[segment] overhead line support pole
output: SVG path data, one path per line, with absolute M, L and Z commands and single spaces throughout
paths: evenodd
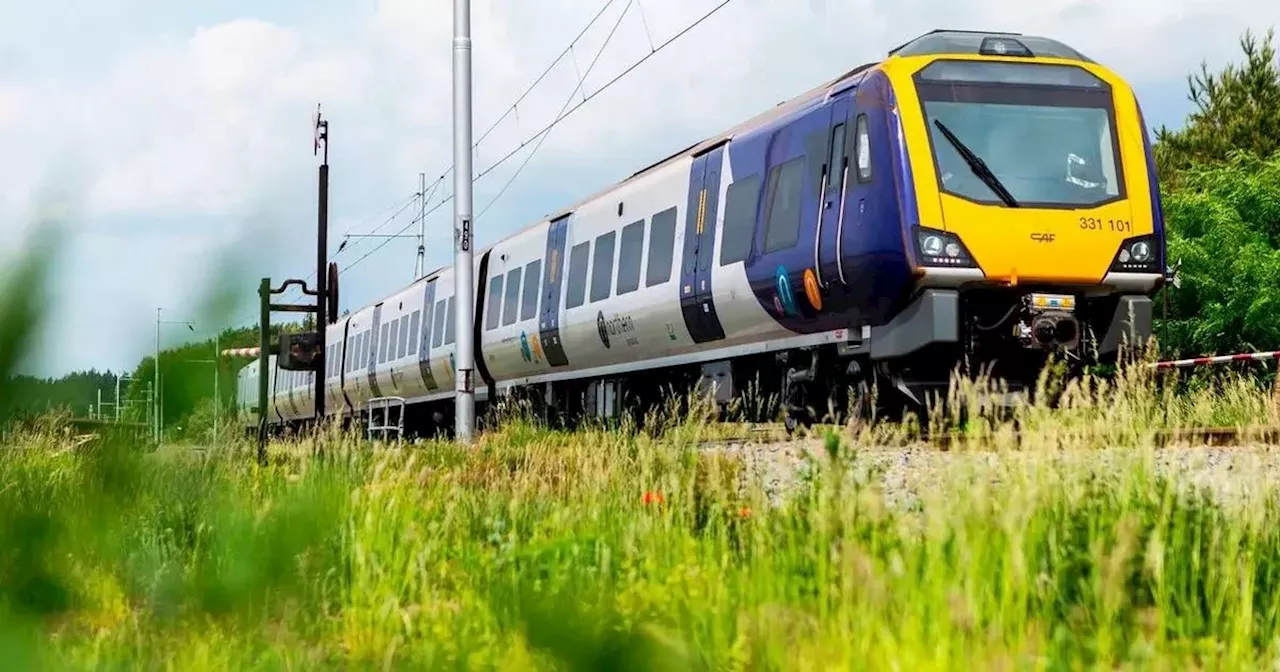
M 472 44 L 470 34 L 470 0 L 454 0 L 453 77 L 454 118 L 453 123 L 455 236 L 455 341 L 457 365 L 455 384 L 455 427 L 457 440 L 464 445 L 471 444 L 475 427 L 473 320 L 474 312 L 472 234 L 473 200 L 472 188 L 473 172 L 471 145 L 472 141 Z

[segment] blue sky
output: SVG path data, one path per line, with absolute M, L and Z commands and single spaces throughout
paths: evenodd
M 452 7 L 447 0 L 210 1 L 117 0 L 103 3 L 20 0 L 0 5 L 0 185 L 0 234 L 13 243 L 0 248 L 0 260 L 15 252 L 43 208 L 57 206 L 70 214 L 48 317 L 26 369 L 52 375 L 83 368 L 129 369 L 154 346 L 154 309 L 163 306 L 167 318 L 187 320 L 221 257 L 235 255 L 241 272 L 221 288 L 242 298 L 238 323 L 253 324 L 256 278 L 308 275 L 314 263 L 315 173 L 309 118 L 319 101 L 332 125 L 331 249 L 336 251 L 344 232 L 368 232 L 412 196 L 422 171 L 433 181 L 450 166 Z M 737 0 L 562 122 L 476 226 L 477 244 L 485 245 L 672 152 L 863 62 L 880 59 L 888 48 L 935 27 L 1021 31 L 1059 38 L 1118 71 L 1135 85 L 1151 124 L 1179 125 L 1188 110 L 1185 77 L 1203 59 L 1213 67 L 1237 58 L 1239 34 L 1280 23 L 1280 4 L 1269 0 L 1042 0 Z M 486 130 L 603 6 L 610 6 L 573 51 L 478 148 L 476 171 L 486 168 L 555 116 L 621 14 L 621 23 L 584 85 L 590 93 L 711 8 L 719 0 L 634 0 L 623 16 L 626 0 L 474 0 L 476 133 Z M 343 307 L 361 305 L 410 281 L 416 252 L 412 240 L 396 240 L 343 273 Z M 452 263 L 451 204 L 427 218 L 427 267 Z M 475 210 L 484 209 L 523 161 L 527 148 L 475 185 Z M 378 242 L 354 241 L 334 259 L 347 268 Z M 410 226 L 411 208 L 380 230 L 394 232 Z M 166 327 L 165 344 L 191 334 Z M 452 193 L 450 176 L 435 195 Z M 223 325 L 198 324 L 198 335 Z

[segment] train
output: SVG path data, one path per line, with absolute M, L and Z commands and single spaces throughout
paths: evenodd
M 528 400 L 547 418 L 611 418 L 691 389 L 704 389 L 720 405 L 747 394 L 773 395 L 789 429 L 840 408 L 859 415 L 891 401 L 917 409 L 945 390 L 951 375 L 984 372 L 1014 392 L 1027 391 L 1050 359 L 1074 366 L 1111 362 L 1127 347 L 1141 347 L 1152 334 L 1152 295 L 1168 280 L 1164 224 L 1151 141 L 1135 91 L 1116 73 L 1059 40 L 1017 33 L 936 29 L 716 135 L 705 138 L 483 249 L 475 249 L 473 346 L 475 399 L 480 412 L 510 396 Z M 456 384 L 454 272 L 448 265 L 325 326 L 323 381 L 325 415 L 356 420 L 389 398 L 400 404 L 408 429 L 451 428 Z M 267 424 L 282 427 L 314 421 L 315 372 L 283 370 L 271 359 Z M 258 365 L 240 371 L 239 403 L 256 424 Z

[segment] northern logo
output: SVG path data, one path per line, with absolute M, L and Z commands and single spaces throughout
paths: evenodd
M 598 311 L 597 320 L 597 326 L 599 337 L 606 348 L 611 348 L 611 336 L 630 333 L 635 331 L 634 322 L 630 316 L 615 316 L 606 320 L 602 311 Z M 637 343 L 634 338 L 627 338 L 628 344 L 633 346 Z
M 611 348 L 609 336 L 608 327 L 602 311 L 598 311 L 597 322 L 598 334 L 604 346 L 607 348 Z

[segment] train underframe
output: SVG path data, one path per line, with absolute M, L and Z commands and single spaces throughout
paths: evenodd
M 664 411 L 687 418 L 694 398 L 709 402 L 701 407 L 721 419 L 748 421 L 784 421 L 789 429 L 821 422 L 844 422 L 854 417 L 897 417 L 914 412 L 923 420 L 930 406 L 945 403 L 952 376 L 981 377 L 1006 394 L 1031 396 L 1045 364 L 1056 358 L 1068 376 L 1078 374 L 1091 364 L 1113 363 L 1123 348 L 1143 345 L 1151 334 L 1152 302 L 1145 294 L 1088 295 L 1059 288 L 1032 286 L 994 289 L 925 289 L 888 323 L 855 333 L 848 342 L 748 355 L 730 359 L 658 369 L 648 369 L 602 378 L 559 381 L 508 388 L 495 405 L 491 400 L 477 401 L 477 414 L 482 427 L 503 417 L 499 406 L 517 404 L 524 412 L 553 426 L 573 427 L 584 421 L 620 422 L 627 415 L 637 428 L 648 425 Z M 451 399 L 404 406 L 405 437 L 447 437 L 452 435 L 454 403 Z M 364 427 L 367 410 L 345 420 Z

